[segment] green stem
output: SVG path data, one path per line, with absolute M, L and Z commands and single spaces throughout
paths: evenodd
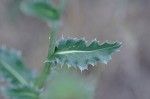
M 53 24 L 51 27 L 51 33 L 49 39 L 49 44 L 48 53 L 47 60 L 49 60 L 54 52 L 55 51 L 55 47 L 57 35 L 58 26 Z M 53 64 L 54 63 L 46 62 L 45 62 L 43 71 L 42 72 L 39 78 L 38 79 L 37 83 L 36 81 L 36 86 L 39 87 L 41 87 L 43 83 L 47 77 L 47 75 L 51 72 L 51 68 Z
M 50 72 L 51 69 L 50 69 L 52 65 L 51 63 L 46 62 L 44 66 L 44 68 L 36 84 L 36 86 L 40 88 L 47 77 L 47 76 Z
M 55 22 L 51 24 L 49 22 L 48 25 L 50 25 L 51 29 L 51 33 L 49 39 L 49 44 L 48 53 L 47 60 L 51 60 L 50 59 L 53 54 L 55 50 L 55 46 L 57 37 L 57 32 L 59 27 L 59 23 Z M 36 86 L 39 87 L 41 87 L 47 77 L 47 75 L 51 72 L 51 68 L 53 64 L 54 63 L 46 62 L 44 66 L 44 68 L 39 78 L 38 79 L 37 83 L 36 81 Z M 68 0 L 60 0 L 60 5 L 61 3 L 60 7 L 61 5 L 60 10 L 60 11 L 62 14 L 66 6 Z
M 49 39 L 49 46 L 47 59 L 50 59 L 51 56 L 54 52 L 55 51 L 55 47 L 57 36 L 58 25 L 53 24 L 52 26 L 51 24 L 51 33 Z

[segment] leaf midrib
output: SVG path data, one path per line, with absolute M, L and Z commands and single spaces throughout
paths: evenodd
M 28 84 L 26 80 L 16 71 L 14 70 L 16 69 L 14 69 L 8 64 L 4 61 L 2 60 L 0 60 L 0 62 L 4 68 L 8 70 L 21 84 L 26 85 Z
M 87 53 L 94 52 L 102 50 L 110 49 L 118 46 L 118 49 L 120 45 L 119 44 L 118 42 L 117 45 L 116 45 L 109 47 L 98 49 L 89 51 L 75 50 L 63 51 L 59 51 L 54 54 L 65 54 L 78 53 Z

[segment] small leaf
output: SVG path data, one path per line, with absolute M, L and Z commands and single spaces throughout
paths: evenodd
M 49 60 L 45 61 L 47 62 L 51 62 L 58 63 L 64 65 L 62 64 L 67 64 L 69 68 L 70 67 L 72 66 L 75 67 L 79 67 L 81 71 L 85 69 L 87 69 L 88 64 L 95 65 L 97 61 L 99 61 L 103 63 L 107 63 L 111 58 L 111 54 L 119 49 L 121 45 L 121 43 L 117 42 L 111 44 L 111 43 L 106 42 L 102 44 L 99 44 L 97 40 L 93 40 L 90 45 L 87 46 L 86 41 L 83 39 L 68 39 L 66 40 L 62 38 L 58 43 L 57 45 L 54 53 Z
M 32 72 L 27 69 L 24 65 L 24 63 L 21 57 L 20 52 L 17 51 L 13 49 L 9 51 L 3 48 L 0 48 L 0 72 L 5 79 L 9 80 L 12 84 L 17 85 L 21 84 L 26 85 L 27 85 L 29 80 L 31 83 L 31 79 L 33 78 Z
M 57 21 L 58 20 L 60 16 L 60 12 L 55 8 L 46 2 L 42 1 L 32 1 L 28 2 L 23 2 L 21 5 L 21 9 L 25 14 L 37 17 L 47 21 Z

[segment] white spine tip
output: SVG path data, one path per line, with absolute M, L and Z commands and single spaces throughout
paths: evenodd
M 76 40 L 77 40 L 77 37 L 73 38 Z
M 94 67 L 95 64 L 93 63 L 88 63 Z
M 63 66 L 63 62 L 61 65 L 61 70 Z
M 94 41 L 97 41 L 97 38 L 95 38 Z
M 117 50 L 115 51 L 119 51 L 121 50 Z
M 102 63 L 106 64 L 109 62 L 105 61 Z
M 120 44 L 122 44 L 122 42 L 117 42 Z
M 106 39 L 105 43 L 109 43 L 108 39 L 107 41 Z
M 85 40 L 85 37 L 83 37 L 82 40 Z
M 70 67 L 72 66 L 68 64 L 67 65 L 69 69 Z
M 82 73 L 83 71 L 84 70 L 87 68 L 79 66 L 79 68 L 81 71 Z
M 61 39 L 64 39 L 63 33 Z

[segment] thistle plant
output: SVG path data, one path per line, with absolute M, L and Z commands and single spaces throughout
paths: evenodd
M 46 59 L 44 63 L 43 71 L 38 75 L 34 75 L 34 72 L 26 67 L 20 53 L 16 50 L 12 49 L 13 50 L 8 50 L 4 47 L 0 48 L 0 72 L 2 76 L 6 81 L 7 85 L 3 86 L 0 87 L 1 91 L 5 97 L 7 99 L 55 99 L 71 99 L 71 97 L 66 97 L 65 92 L 61 97 L 53 97 L 54 93 L 58 95 L 57 90 L 56 92 L 52 92 L 53 90 L 51 89 L 55 89 L 52 85 L 47 87 L 48 83 L 46 83 L 48 76 L 51 76 L 52 71 L 55 71 L 55 68 L 57 65 L 62 66 L 66 65 L 69 67 L 77 68 L 81 70 L 82 71 L 86 69 L 87 69 L 89 64 L 94 66 L 99 60 L 99 62 L 107 64 L 108 61 L 111 60 L 111 54 L 119 50 L 121 43 L 119 42 L 110 43 L 107 41 L 103 42 L 105 43 L 100 43 L 96 39 L 92 40 L 90 44 L 87 43 L 84 38 L 71 38 L 65 39 L 63 36 L 60 40 L 56 41 L 57 37 L 58 30 L 60 26 L 61 17 L 63 13 L 67 3 L 67 0 L 60 0 L 58 6 L 54 5 L 53 1 L 39 0 L 34 0 L 30 1 L 26 1 L 22 2 L 20 7 L 22 12 L 26 14 L 27 15 L 36 17 L 46 22 L 48 22 L 47 23 L 51 30 L 49 38 L 49 45 L 48 54 Z M 71 86 L 69 82 L 69 80 L 65 80 L 64 85 Z M 56 85 L 59 81 L 55 80 L 53 84 Z M 83 89 L 80 93 L 87 93 L 83 91 L 88 91 Z M 85 99 L 85 97 L 76 97 L 79 99 Z M 91 99 L 89 95 L 89 98 L 86 97 L 86 99 Z M 60 78 L 57 75 L 56 78 Z M 76 82 L 75 80 L 71 83 Z M 81 91 L 81 90 L 78 89 L 77 91 Z M 68 87 L 71 88 L 73 87 Z

